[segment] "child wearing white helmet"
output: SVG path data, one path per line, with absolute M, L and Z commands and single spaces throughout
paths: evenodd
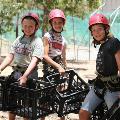
M 118 98 L 120 95 L 120 79 L 119 75 L 120 69 L 120 41 L 112 35 L 109 33 L 110 27 L 108 19 L 102 14 L 95 14 L 89 18 L 89 29 L 93 38 L 93 42 L 95 47 L 98 45 L 100 45 L 99 51 L 97 55 L 96 64 L 96 73 L 97 77 L 95 78 L 93 82 L 93 86 L 86 97 L 82 105 L 79 115 L 80 120 L 89 120 L 92 113 L 95 109 L 103 100 L 105 101 L 108 108 L 109 109 Z
M 19 78 L 19 84 L 25 86 L 28 79 L 29 78 L 34 79 L 38 79 L 38 74 L 37 69 L 38 69 L 37 65 L 39 61 L 41 61 L 43 54 L 43 44 L 41 39 L 35 35 L 35 34 L 38 29 L 40 25 L 40 23 L 38 15 L 34 13 L 29 13 L 24 16 L 23 17 L 21 21 L 22 27 L 23 36 L 18 37 L 13 43 L 12 45 L 9 53 L 5 59 L 0 66 L 0 70 L 2 71 L 9 65 L 13 62 L 13 70 L 12 74 L 14 78 L 14 80 L 18 80 Z M 15 120 L 15 116 L 17 116 L 11 112 L 9 112 L 9 120 Z M 11 81 L 11 83 L 14 82 L 16 81 Z M 27 120 L 27 118 L 23 118 L 26 120 Z

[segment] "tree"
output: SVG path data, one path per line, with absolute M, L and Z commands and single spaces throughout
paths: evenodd
M 48 17 L 47 17 L 50 10 L 54 8 L 58 8 L 63 10 L 65 13 L 67 15 L 74 16 L 72 17 L 76 16 L 83 19 L 86 15 L 87 15 L 92 11 L 97 8 L 98 8 L 98 7 L 102 1 L 103 0 L 34 0 L 35 4 L 36 2 L 37 7 L 42 6 L 41 8 L 44 10 L 43 21 L 43 31 L 47 31 L 45 30 L 48 29 Z
M 13 23 L 13 18 L 22 11 L 26 9 L 26 10 L 35 8 L 40 9 L 42 9 L 44 12 L 43 16 L 41 16 L 43 21 L 42 23 L 43 28 L 43 32 L 45 32 L 48 28 L 48 14 L 51 9 L 55 8 L 59 8 L 63 10 L 65 10 L 64 11 L 66 15 L 77 16 L 81 18 L 84 18 L 84 16 L 94 9 L 98 7 L 100 3 L 100 0 L 0 0 L 0 34 L 2 34 L 6 32 L 6 31 L 10 31 L 13 27 L 15 23 Z M 83 8 L 84 5 L 84 10 Z
M 10 31 L 13 27 L 13 23 L 14 25 L 13 20 L 13 16 L 15 16 L 19 13 L 22 8 L 23 10 L 23 3 L 17 3 L 17 1 L 15 0 L 0 0 L 0 34 L 2 34 L 6 32 L 6 31 Z

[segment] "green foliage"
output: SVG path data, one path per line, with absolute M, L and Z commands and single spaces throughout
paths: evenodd
M 24 0 L 23 1 L 21 0 L 21 2 L 17 2 L 16 0 L 0 0 L 0 34 L 2 34 L 6 32 L 6 31 L 10 31 L 13 27 L 13 23 L 14 25 L 13 21 L 13 17 L 17 15 L 17 14 L 21 12 L 21 10 L 25 7 L 23 5 L 24 3 L 23 2 Z
M 89 4 L 88 5 L 90 11 L 93 11 L 96 7 L 97 9 L 100 3 L 101 2 L 103 1 L 101 0 L 87 0 Z
M 48 13 L 49 13 L 51 9 L 56 8 L 62 9 L 65 13 L 66 15 L 75 16 L 82 18 L 86 15 L 91 11 L 99 6 L 100 2 L 100 0 L 0 0 L 0 34 L 2 34 L 6 32 L 7 31 L 11 31 L 9 30 L 13 29 L 13 24 L 16 24 L 14 23 L 13 22 L 13 17 L 18 16 L 16 15 L 20 13 L 24 10 L 31 10 L 36 8 L 37 9 L 42 9 L 43 11 L 43 15 L 39 16 L 42 17 L 42 23 L 43 29 L 45 32 L 48 28 Z

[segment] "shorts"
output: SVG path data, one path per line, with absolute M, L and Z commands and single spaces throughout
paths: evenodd
M 101 99 L 96 95 L 94 91 L 94 87 L 93 86 L 87 95 L 83 103 L 82 104 L 81 109 L 84 110 L 88 111 L 88 112 L 92 113 L 98 105 L 102 102 L 103 102 L 103 99 Z M 117 99 L 120 95 L 120 91 L 112 92 L 108 90 L 106 90 L 104 98 L 106 104 L 109 110 L 113 104 Z
M 43 79 L 47 82 L 49 81 L 45 78 L 48 76 L 56 73 L 59 73 L 58 69 L 57 69 L 51 65 L 49 64 L 44 60 L 43 61 Z M 57 56 L 51 59 L 60 65 L 64 68 L 65 68 L 65 67 L 62 60 L 61 56 L 57 55 L 59 56 Z

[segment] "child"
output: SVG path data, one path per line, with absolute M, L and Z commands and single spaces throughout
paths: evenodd
M 100 46 L 96 61 L 96 70 L 97 76 L 94 82 L 93 88 L 90 90 L 83 103 L 80 111 L 79 116 L 80 120 L 89 120 L 90 118 L 90 116 L 97 106 L 98 106 L 104 99 L 108 107 L 109 110 L 110 108 L 116 100 L 120 94 L 120 83 L 118 75 L 118 72 L 120 72 L 120 41 L 109 33 L 110 27 L 109 22 L 105 16 L 101 14 L 94 14 L 94 15 L 90 17 L 89 24 L 89 29 L 94 40 L 93 42 L 96 47 L 96 45 L 100 45 Z
M 49 22 L 51 26 L 51 28 L 49 32 L 45 33 L 44 37 L 43 37 L 44 53 L 44 60 L 43 65 L 44 75 L 44 79 L 46 79 L 46 75 L 47 76 L 54 73 L 59 72 L 60 74 L 64 74 L 66 66 L 66 43 L 64 38 L 61 34 L 61 33 L 63 30 L 64 24 L 65 26 L 66 19 L 64 13 L 59 9 L 53 9 L 49 14 Z M 64 117 L 61 117 L 61 120 L 63 119 L 64 120 Z
M 43 53 L 43 44 L 41 39 L 35 35 L 35 34 L 38 29 L 40 25 L 40 23 L 38 15 L 34 13 L 29 13 L 23 17 L 21 21 L 22 26 L 23 36 L 18 37 L 13 43 L 10 51 L 8 55 L 5 59 L 0 66 L 0 70 L 3 71 L 14 59 L 14 62 L 15 66 L 13 67 L 14 71 L 12 74 L 13 74 L 15 79 L 19 79 L 20 81 L 20 85 L 26 85 L 26 82 L 28 78 L 36 79 L 38 78 L 37 65 L 39 61 L 40 60 L 41 60 Z M 9 112 L 9 120 L 15 120 L 15 114 L 12 114 L 12 112 Z M 26 120 L 27 120 L 27 118 L 23 118 Z

